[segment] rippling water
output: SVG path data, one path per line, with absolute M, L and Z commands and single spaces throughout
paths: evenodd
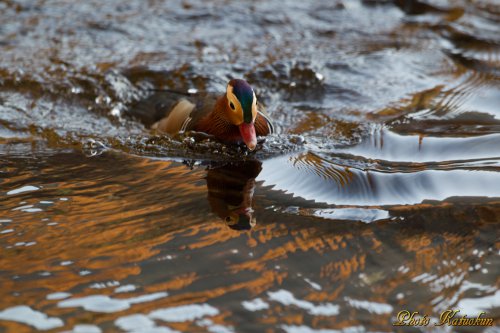
M 279 332 L 292 333 L 394 331 L 392 323 L 400 310 L 418 311 L 433 318 L 450 308 L 473 317 L 483 310 L 498 322 L 500 315 L 500 33 L 500 7 L 497 1 L 290 1 L 84 1 L 0 1 L 0 332 L 29 332 L 39 330 L 74 332 Z M 212 142 L 156 137 L 135 117 L 154 89 L 223 91 L 229 77 L 247 78 L 275 121 L 278 133 L 262 141 L 256 154 Z M 469 328 L 473 331 L 493 332 L 495 328 Z M 440 327 L 445 333 L 456 328 Z

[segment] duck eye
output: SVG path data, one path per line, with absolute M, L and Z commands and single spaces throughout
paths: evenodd
M 229 104 L 231 109 L 234 110 L 235 110 L 235 106 L 234 106 L 233 102 L 230 102 Z

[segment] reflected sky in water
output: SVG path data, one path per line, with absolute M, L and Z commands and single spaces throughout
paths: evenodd
M 263 170 L 258 179 L 275 190 L 279 190 L 305 199 L 337 205 L 371 206 L 409 204 L 417 204 L 427 200 L 442 200 L 452 197 L 460 196 L 473 197 L 500 197 L 500 175 L 496 170 L 498 161 L 489 168 L 480 169 L 474 163 L 470 167 L 465 163 L 458 163 L 455 168 L 449 164 L 445 164 L 441 169 L 439 163 L 430 165 L 420 164 L 402 166 L 397 164 L 393 170 L 389 162 L 384 164 L 384 170 L 372 169 L 370 160 L 365 160 L 352 166 L 347 165 L 342 161 L 343 165 L 327 160 L 309 152 L 304 154 L 282 157 L 265 161 L 263 165 Z M 342 160 L 337 157 L 336 162 Z M 364 168 L 362 163 L 366 163 Z

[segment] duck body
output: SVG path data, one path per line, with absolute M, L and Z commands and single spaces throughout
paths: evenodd
M 256 145 L 256 136 L 265 136 L 273 133 L 273 126 L 271 121 L 262 106 L 258 104 L 254 93 L 250 86 L 244 80 L 231 80 L 228 84 L 226 93 L 221 96 L 206 93 L 202 94 L 184 95 L 180 98 L 171 93 L 158 92 L 151 96 L 134 110 L 135 115 L 142 119 L 145 124 L 159 133 L 166 134 L 173 136 L 184 132 L 193 131 L 205 133 L 224 143 L 245 143 L 249 150 L 253 150 Z

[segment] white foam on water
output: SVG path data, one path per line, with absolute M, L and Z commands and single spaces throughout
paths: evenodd
M 457 307 L 455 308 L 460 309 L 460 316 L 465 314 L 469 317 L 475 317 L 482 312 L 488 313 L 492 308 L 500 307 L 500 290 L 497 290 L 494 294 L 486 296 L 475 298 L 464 298 L 459 301 Z M 483 315 L 483 317 L 488 317 L 487 315 Z
M 379 220 L 386 219 L 390 217 L 388 210 L 377 209 L 355 208 L 336 208 L 334 209 L 318 209 L 314 211 L 314 216 L 320 217 L 328 219 L 343 220 L 356 220 L 367 223 L 374 222 Z
M 6 194 L 9 195 L 13 195 L 22 193 L 27 192 L 39 190 L 40 188 L 35 186 L 27 185 L 7 192 Z
M 139 333 L 143 332 L 152 333 L 179 333 L 178 331 L 171 329 L 167 327 L 158 327 L 154 321 L 147 316 L 142 314 L 135 314 L 131 315 L 125 316 L 119 318 L 114 322 L 117 327 L 126 332 L 131 333 Z
M 256 298 L 256 299 L 248 301 L 244 301 L 242 302 L 242 306 L 249 311 L 257 311 L 270 308 L 269 307 L 269 304 L 265 302 L 260 298 Z
M 136 290 L 136 286 L 131 284 L 127 285 L 124 285 L 119 287 L 114 290 L 115 293 L 121 293 L 130 292 Z
M 269 298 L 274 301 L 276 301 L 286 306 L 293 305 L 306 310 L 313 315 L 328 316 L 337 315 L 339 312 L 339 306 L 334 304 L 328 303 L 316 305 L 308 301 L 298 299 L 290 292 L 286 290 L 279 290 L 275 292 L 268 292 Z
M 391 313 L 393 312 L 393 308 L 391 305 L 383 303 L 373 302 L 365 300 L 358 300 L 347 297 L 343 298 L 348 302 L 350 306 L 358 309 L 362 309 L 366 310 L 371 313 L 380 315 L 383 314 Z
M 219 310 L 207 304 L 193 304 L 189 305 L 186 305 L 155 310 L 149 314 L 149 318 L 157 319 L 168 322 L 177 322 L 192 321 L 196 319 L 202 318 L 205 316 L 214 316 L 219 314 Z
M 93 295 L 84 297 L 65 300 L 58 303 L 58 306 L 62 308 L 77 307 L 81 307 L 88 311 L 103 313 L 110 313 L 117 312 L 128 309 L 133 304 L 151 301 L 168 296 L 167 292 L 159 292 L 126 299 L 115 299 L 105 295 Z
M 27 306 L 21 305 L 8 308 L 0 312 L 0 319 L 2 320 L 13 321 L 26 324 L 31 326 L 39 330 L 47 330 L 52 329 L 63 326 L 64 324 L 62 320 L 58 318 L 54 317 L 49 317 L 45 314 L 41 312 L 34 310 Z
M 102 331 L 98 326 L 87 324 L 79 324 L 74 326 L 72 331 L 70 332 L 73 333 L 102 333 Z
M 54 293 L 48 294 L 46 297 L 47 300 L 59 300 L 67 298 L 71 296 L 71 294 L 66 292 L 56 292 Z
M 304 281 L 308 283 L 313 289 L 318 290 L 322 290 L 322 288 L 319 284 L 314 282 L 307 278 L 304 278 Z

